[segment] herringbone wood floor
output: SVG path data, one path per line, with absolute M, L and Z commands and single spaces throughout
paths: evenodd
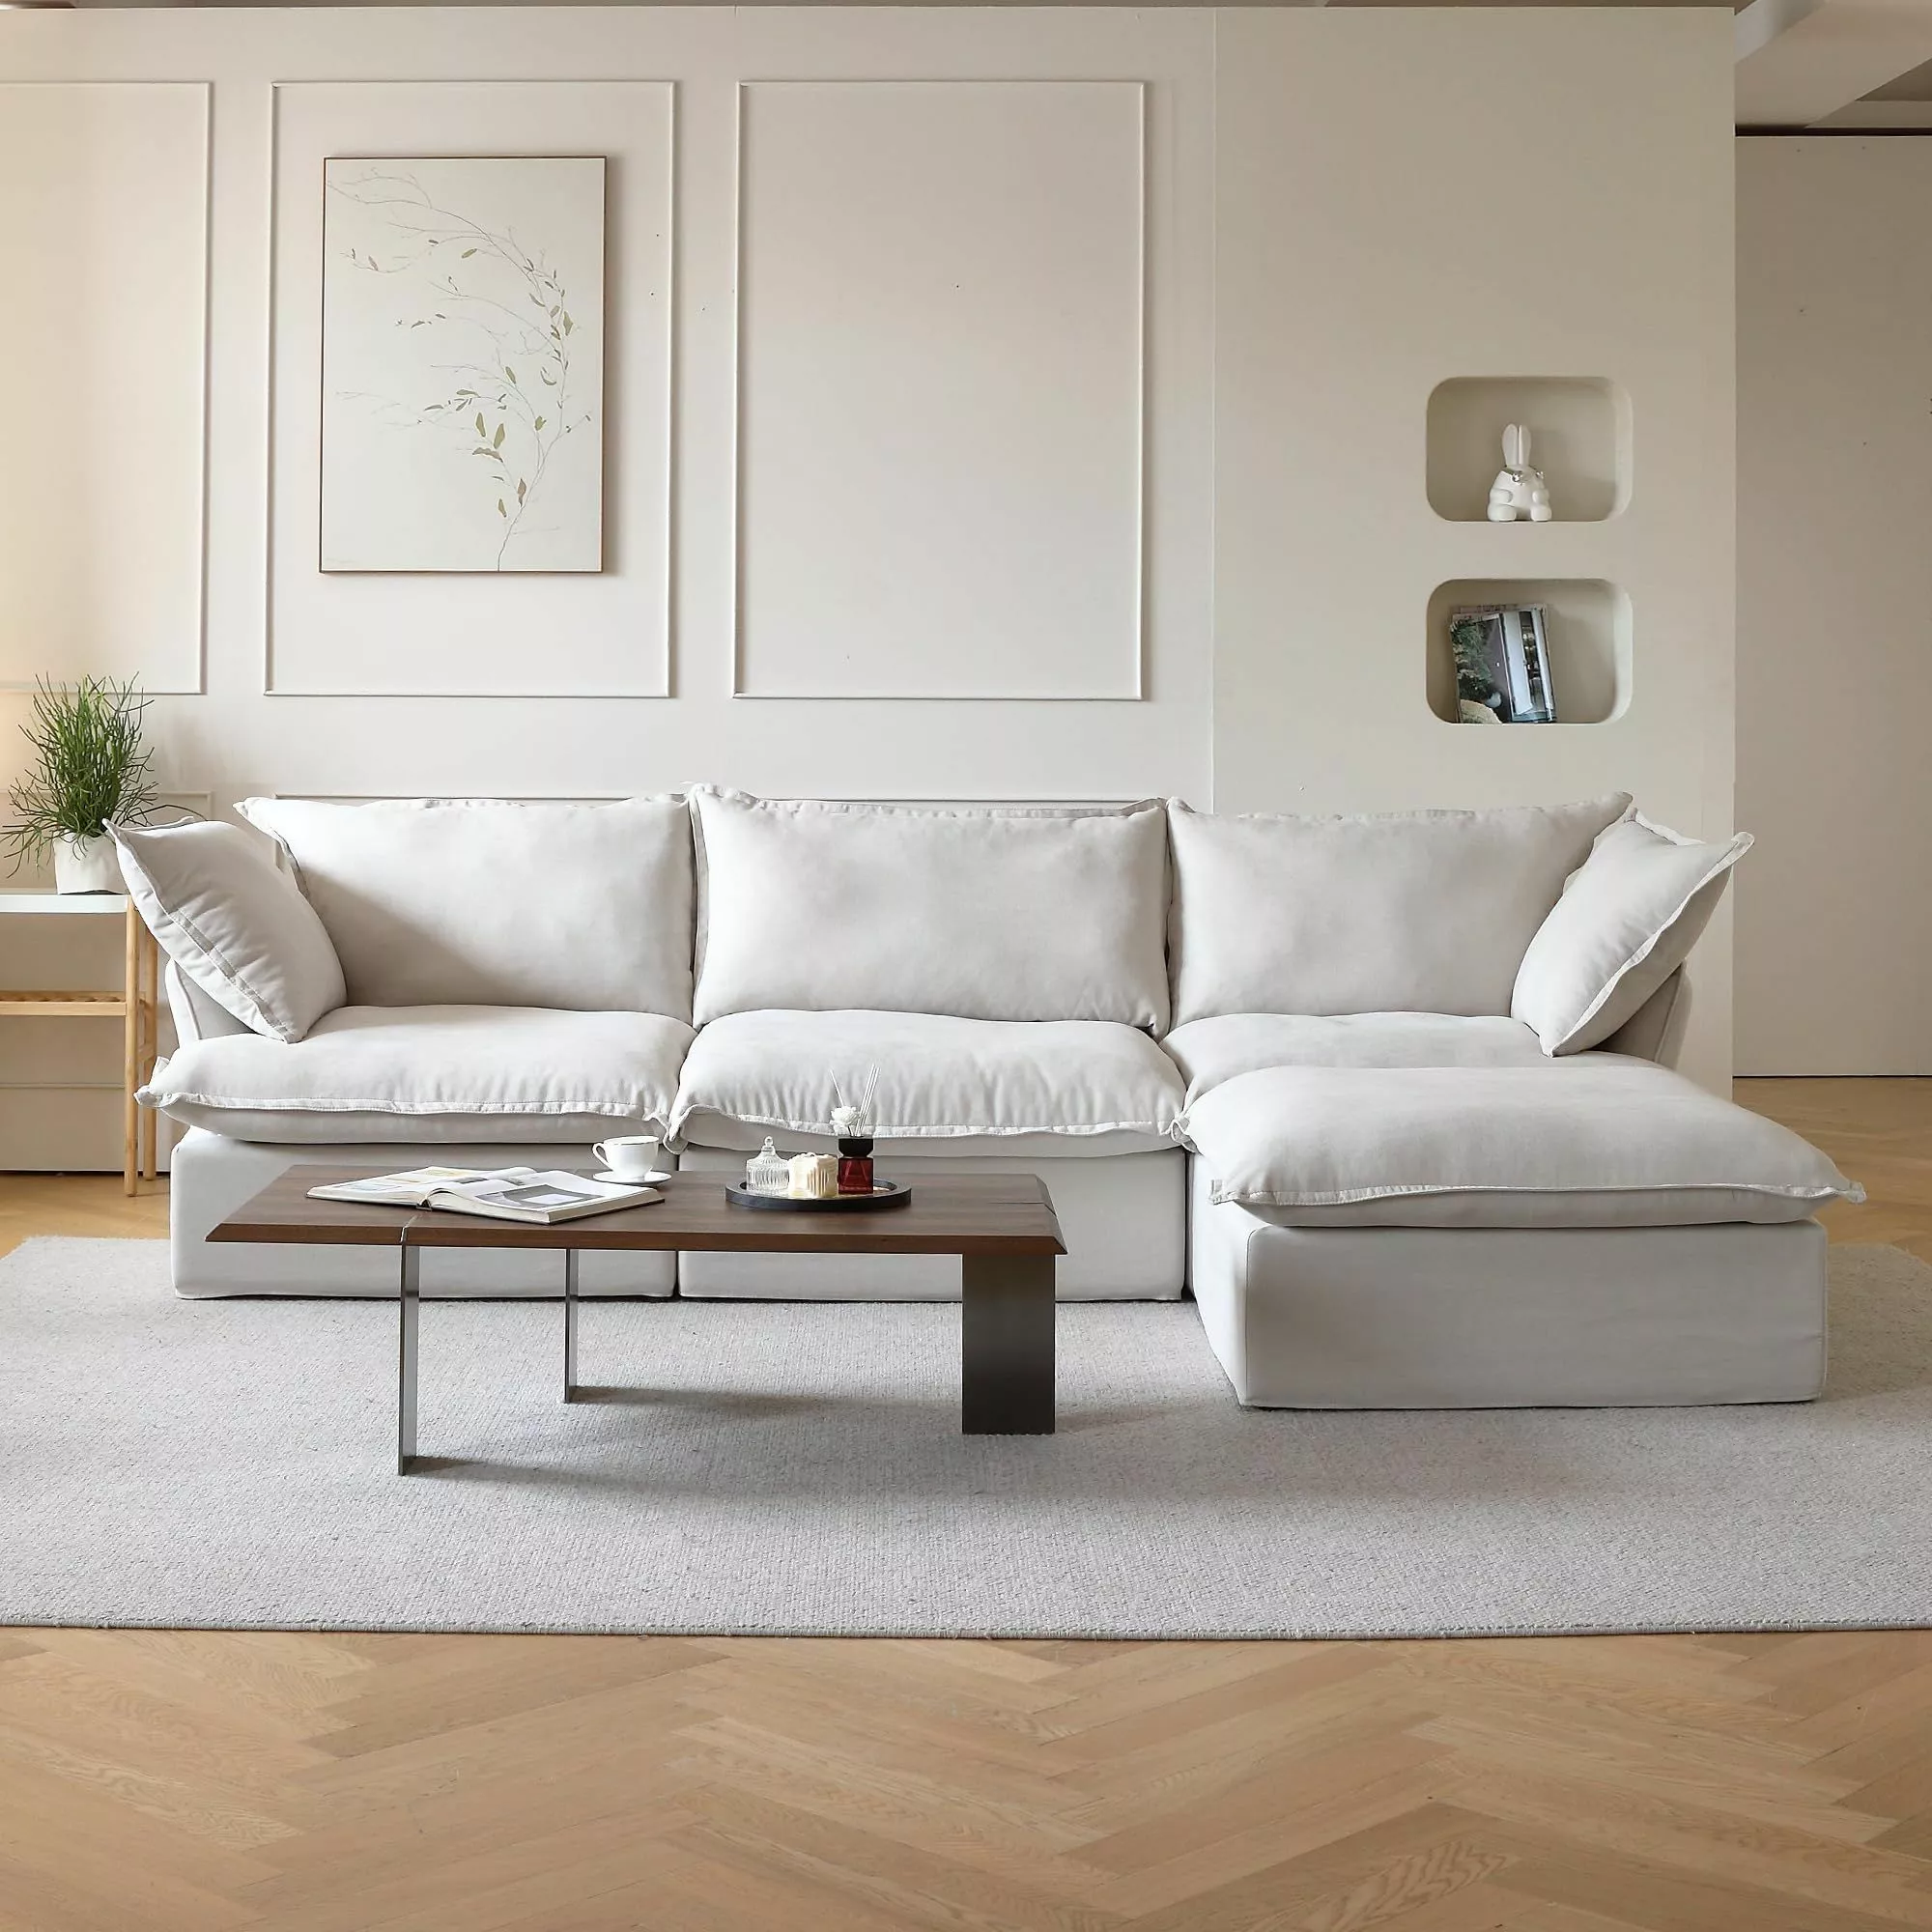
M 0 1932 L 376 1932 L 980 1931 L 1262 1932 L 1850 1932 L 1932 1924 L 1932 1633 L 1325 1644 L 1075 1644 L 230 1634 L 0 1631 Z M 1752 1083 L 1742 1097 L 1813 1134 L 1873 1191 L 1869 1207 L 1833 1215 L 1835 1236 L 1897 1241 L 1932 1259 L 1932 1081 Z M 117 1181 L 0 1181 L 0 1242 L 34 1232 L 156 1233 L 159 1201 L 121 1202 Z

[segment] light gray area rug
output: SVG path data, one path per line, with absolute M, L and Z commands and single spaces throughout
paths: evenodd
M 0 1264 L 0 1623 L 508 1631 L 1253 1637 L 1922 1625 L 1932 1621 L 1932 1268 L 1884 1246 L 1834 1251 L 1833 1383 L 1821 1404 L 1740 1408 L 1371 1414 L 1242 1411 L 1209 1352 L 1191 1304 L 1072 1306 L 1061 1312 L 1062 1432 L 1049 1438 L 964 1439 L 956 1430 L 957 1310 L 946 1306 L 590 1303 L 584 1310 L 582 1374 L 601 1399 L 568 1408 L 558 1401 L 561 1314 L 557 1304 L 432 1303 L 423 1310 L 422 1449 L 438 1459 L 427 1475 L 393 1474 L 394 1307 L 379 1302 L 176 1299 L 162 1243 L 37 1239 Z

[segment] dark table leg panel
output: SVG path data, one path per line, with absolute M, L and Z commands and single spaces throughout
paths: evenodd
M 580 1256 L 576 1249 L 565 1250 L 564 1295 L 564 1367 L 563 1401 L 567 1404 L 577 1400 L 578 1377 L 579 1271 Z
M 962 1434 L 1052 1434 L 1055 1427 L 1055 1260 L 1051 1257 L 1003 1258 L 962 1257 Z
M 407 1245 L 400 1250 L 398 1390 L 398 1475 L 408 1475 L 416 1453 L 417 1422 L 417 1376 L 420 1250 Z

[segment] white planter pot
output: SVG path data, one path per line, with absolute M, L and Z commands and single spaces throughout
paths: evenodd
M 60 894 L 121 893 L 127 889 L 113 839 L 103 835 L 86 838 L 59 838 L 54 845 L 55 887 Z

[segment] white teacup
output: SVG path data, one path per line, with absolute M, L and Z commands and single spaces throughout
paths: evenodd
M 593 1152 L 609 1174 L 617 1179 L 629 1180 L 642 1180 L 659 1168 L 662 1144 L 658 1138 L 646 1136 L 614 1137 L 594 1145 Z

